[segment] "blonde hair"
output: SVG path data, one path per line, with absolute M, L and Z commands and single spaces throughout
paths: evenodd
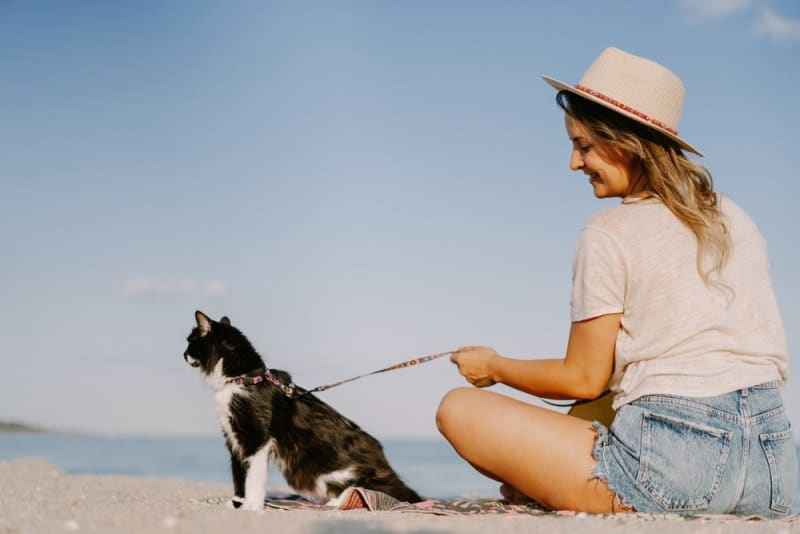
M 565 91 L 557 93 L 557 103 L 568 115 L 583 125 L 601 143 L 598 149 L 605 152 L 617 161 L 624 161 L 635 170 L 640 170 L 648 183 L 648 193 L 658 197 L 677 218 L 688 226 L 697 238 L 697 268 L 700 276 L 707 285 L 724 286 L 711 278 L 713 274 L 720 274 L 731 254 L 732 242 L 720 208 L 718 194 L 714 192 L 712 175 L 704 166 L 689 160 L 675 142 L 655 130 L 630 119 L 610 109 Z

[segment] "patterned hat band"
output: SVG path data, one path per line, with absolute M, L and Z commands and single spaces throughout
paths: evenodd
M 648 122 L 677 136 L 678 132 L 677 130 L 668 126 L 662 122 L 654 118 L 608 96 L 602 93 L 593 90 L 580 84 L 576 84 L 575 88 L 579 90 L 602 100 L 612 105 L 636 116 Z

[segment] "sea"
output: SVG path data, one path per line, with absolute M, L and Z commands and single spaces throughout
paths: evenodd
M 169 436 L 119 437 L 27 433 L 0 433 L 0 462 L 32 457 L 44 459 L 64 471 L 75 474 L 115 474 L 199 482 L 215 482 L 230 484 L 228 456 L 222 437 L 212 436 L 175 437 Z M 474 471 L 443 439 L 382 439 L 381 442 L 391 465 L 409 485 L 422 495 L 444 499 L 494 497 L 498 496 L 498 484 Z M 267 484 L 271 490 L 283 491 L 287 489 L 286 482 L 278 471 L 270 466 Z M 800 487 L 791 512 L 800 514 Z
M 222 436 L 180 437 L 163 436 L 141 437 L 113 437 L 35 433 L 0 433 L 0 461 L 34 457 L 44 459 L 64 471 L 74 474 L 117 474 L 200 482 L 216 482 L 231 484 L 229 456 Z M 404 481 L 422 495 L 440 498 L 471 498 L 498 496 L 498 483 L 479 475 L 442 439 L 381 439 L 387 459 Z M 284 492 L 288 486 L 279 471 L 270 465 L 268 476 L 268 488 Z

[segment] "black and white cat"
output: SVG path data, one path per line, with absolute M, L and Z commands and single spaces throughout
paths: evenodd
M 195 315 L 197 325 L 190 333 L 184 359 L 194 367 L 199 367 L 205 381 L 215 392 L 216 410 L 229 450 L 235 497 L 233 504 L 249 510 L 262 510 L 265 498 L 268 460 L 274 462 L 283 474 L 288 484 L 301 495 L 320 502 L 334 500 L 348 487 L 357 486 L 380 491 L 405 502 L 417 502 L 423 499 L 402 481 L 390 466 L 378 441 L 313 394 L 302 394 L 302 388 L 296 388 L 300 395 L 290 397 L 283 393 L 278 385 L 268 381 L 252 385 L 236 383 L 235 378 L 262 376 L 267 370 L 262 359 L 245 336 L 224 317 L 217 323 L 198 310 Z M 289 373 L 269 368 L 270 374 L 282 384 L 288 385 L 292 382 Z

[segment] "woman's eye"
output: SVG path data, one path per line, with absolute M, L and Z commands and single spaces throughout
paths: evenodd
M 579 151 L 584 154 L 588 153 L 589 151 L 592 147 L 591 145 L 586 145 L 582 146 L 579 146 Z

